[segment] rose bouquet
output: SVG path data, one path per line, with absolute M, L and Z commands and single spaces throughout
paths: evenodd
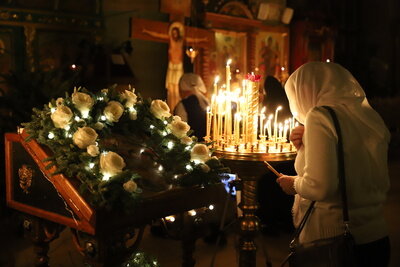
M 177 116 L 172 116 L 166 103 L 160 100 L 143 100 L 130 88 L 121 92 L 112 87 L 93 94 L 85 89 L 75 89 L 71 96 L 67 93 L 65 97 L 53 100 L 41 110 L 35 108 L 32 121 L 23 124 L 30 138 L 34 138 L 40 143 L 49 147 L 54 155 L 47 159 L 49 168 L 55 165 L 57 169 L 56 173 L 62 173 L 68 177 L 77 178 L 81 183 L 80 190 L 94 206 L 121 207 L 127 211 L 139 200 L 143 190 L 165 190 L 173 186 L 204 186 L 219 182 L 227 170 L 216 157 L 211 157 L 207 144 L 198 144 L 196 138 L 190 136 L 191 132 L 189 125 Z

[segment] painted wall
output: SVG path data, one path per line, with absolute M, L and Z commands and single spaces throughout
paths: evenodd
M 112 1 L 105 1 L 103 6 L 105 29 L 104 38 L 103 42 L 110 51 L 119 47 L 126 41 L 130 41 L 133 49 L 130 58 L 133 69 L 133 77 L 129 81 L 144 98 L 148 97 L 162 99 L 166 99 L 165 76 L 167 67 L 168 57 L 167 53 L 168 45 L 164 43 L 159 43 L 146 41 L 135 39 L 130 39 L 130 18 L 135 17 L 168 22 L 168 14 L 163 14 L 159 12 L 159 0 L 137 0 L 133 1 L 123 0 L 114 0 Z

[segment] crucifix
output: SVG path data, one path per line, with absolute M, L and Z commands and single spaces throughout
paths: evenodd
M 214 32 L 204 29 L 192 27 L 185 27 L 180 21 L 176 21 L 169 23 L 135 18 L 131 18 L 131 38 L 135 38 L 139 39 L 169 43 L 168 54 L 168 66 L 165 85 L 167 90 L 167 103 L 172 111 L 180 99 L 178 82 L 183 73 L 183 68 L 184 46 L 188 46 L 195 47 L 200 50 L 200 59 L 195 61 L 195 71 L 201 75 L 206 85 L 209 78 L 208 67 L 210 48 L 214 46 Z

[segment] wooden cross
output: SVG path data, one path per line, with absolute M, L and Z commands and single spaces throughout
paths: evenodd
M 146 40 L 151 41 L 169 43 L 169 67 L 179 66 L 179 56 L 175 55 L 176 49 L 180 49 L 181 59 L 181 63 L 183 60 L 184 46 L 190 47 L 194 47 L 199 50 L 199 54 L 194 63 L 194 72 L 198 73 L 203 79 L 208 88 L 211 83 L 211 79 L 209 71 L 209 60 L 210 50 L 215 46 L 214 32 L 209 30 L 192 27 L 184 27 L 180 22 L 168 23 L 136 18 L 131 18 L 131 38 Z M 166 87 L 168 90 L 168 103 L 171 109 L 173 109 L 179 99 L 179 95 L 177 87 L 177 83 L 174 85 L 168 85 L 168 73 L 167 71 L 166 83 Z

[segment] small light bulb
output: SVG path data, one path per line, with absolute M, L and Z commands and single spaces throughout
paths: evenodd
M 160 172 L 163 171 L 163 166 L 161 164 L 158 169 Z
M 173 216 L 169 216 L 165 217 L 165 220 L 172 222 L 176 221 L 175 220 L 175 217 Z
M 52 108 L 50 109 L 51 113 L 54 113 L 56 110 L 56 108 Z
M 88 166 L 91 170 L 95 165 L 94 163 L 89 163 Z
M 192 166 L 188 164 L 187 166 L 186 164 L 186 169 L 189 171 L 193 170 Z
M 68 125 L 63 128 L 67 131 L 71 130 L 70 129 L 70 126 Z
M 68 137 L 71 138 L 72 138 L 72 134 L 69 134 Z
M 140 151 L 140 155 L 141 154 L 146 150 L 142 148 Z
M 151 128 L 149 129 L 154 129 L 156 127 L 153 125 L 148 126 Z
M 326 62 L 329 63 L 330 61 L 330 59 L 326 59 Z
M 103 115 L 99 118 L 103 121 L 107 120 L 106 119 L 106 116 Z
M 49 139 L 53 139 L 55 136 L 53 132 L 49 132 L 48 137 Z
M 167 143 L 167 145 L 168 149 L 172 149 L 174 146 L 174 142 L 170 141 Z
M 188 211 L 189 215 L 194 216 L 197 214 L 195 210 L 192 210 Z
M 105 99 L 101 96 L 97 98 L 99 101 L 103 101 Z
M 214 205 L 209 205 L 208 209 L 209 207 L 209 210 L 213 210 L 214 209 Z
M 83 118 L 85 118 L 85 119 L 89 117 L 89 110 L 86 110 L 81 112 Z
M 174 179 L 178 179 L 178 175 L 174 175 L 173 179 L 174 177 Z
M 75 121 L 80 121 L 80 117 L 79 116 L 75 116 Z
M 168 135 L 169 134 L 165 131 L 163 131 L 162 134 L 164 136 Z
M 191 150 L 191 146 L 186 146 L 185 149 L 186 150 L 188 151 Z
M 163 122 L 166 126 L 168 123 L 165 119 Z
M 102 180 L 104 181 L 108 181 L 110 179 L 111 175 L 108 173 L 104 173 L 103 176 Z

